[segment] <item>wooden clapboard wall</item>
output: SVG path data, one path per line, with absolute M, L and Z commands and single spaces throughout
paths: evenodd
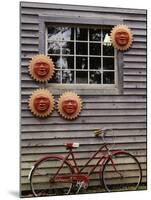
M 21 48 L 21 64 L 20 68 L 21 76 L 21 145 L 21 190 L 25 191 L 29 190 L 29 185 L 28 174 L 31 167 L 37 159 L 46 154 L 51 153 L 65 153 L 66 151 L 63 145 L 65 142 L 70 141 L 78 142 L 82 145 L 76 150 L 79 165 L 82 165 L 91 154 L 93 152 L 99 147 L 101 141 L 93 137 L 93 129 L 101 127 L 115 128 L 116 140 L 117 143 L 114 149 L 122 148 L 136 155 L 141 164 L 143 171 L 143 182 L 146 182 L 146 10 L 114 8 L 107 8 L 83 6 L 62 5 L 37 3 L 21 2 L 21 6 L 20 10 L 21 14 L 20 26 Z M 134 41 L 131 49 L 123 54 L 123 58 L 124 64 L 122 72 L 123 80 L 123 90 L 121 95 L 106 95 L 96 94 L 98 95 L 89 94 L 85 91 L 80 94 L 83 101 L 83 110 L 79 118 L 74 121 L 68 121 L 61 118 L 56 111 L 47 119 L 40 119 L 33 117 L 29 110 L 27 101 L 33 90 L 43 86 L 32 80 L 28 73 L 28 68 L 29 60 L 35 55 L 39 53 L 39 15 L 49 15 L 50 13 L 56 15 L 62 14 L 76 16 L 102 17 L 110 19 L 122 19 L 124 23 L 131 29 L 134 35 Z M 99 183 L 94 175 L 91 181 L 91 185 L 96 185 Z M 54 96 L 57 99 L 59 92 Z

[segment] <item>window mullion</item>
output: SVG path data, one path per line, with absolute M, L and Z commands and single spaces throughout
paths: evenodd
M 103 84 L 103 29 L 101 27 L 101 71 L 100 69 L 101 73 L 101 84 Z
M 76 29 L 74 26 L 74 84 L 76 84 Z
M 88 85 L 90 82 L 90 47 L 89 49 L 90 45 L 90 39 L 89 34 L 90 32 L 88 27 L 88 64 L 87 62 L 88 66 Z
M 61 67 L 60 71 L 61 81 L 61 85 L 63 83 L 62 80 L 63 79 L 62 76 L 63 72 L 63 68 L 62 63 L 63 65 L 62 54 L 62 45 L 60 45 L 60 62 L 61 60 L 60 67 Z M 60 40 L 59 43 L 61 44 Z

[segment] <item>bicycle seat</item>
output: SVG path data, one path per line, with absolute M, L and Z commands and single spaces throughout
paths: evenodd
M 65 144 L 66 148 L 67 149 L 77 148 L 81 145 L 79 143 L 67 143 Z

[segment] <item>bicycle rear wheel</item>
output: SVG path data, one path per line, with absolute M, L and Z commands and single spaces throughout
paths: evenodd
M 142 177 L 142 172 L 141 167 L 137 159 L 132 155 L 128 153 L 124 152 L 120 152 L 113 154 L 106 162 L 103 168 L 102 173 L 102 177 L 105 188 L 108 192 L 121 191 L 126 191 L 137 190 L 139 185 L 140 185 Z
M 67 179 L 67 181 L 59 181 L 59 179 L 54 181 L 55 174 L 57 173 L 57 176 L 71 176 L 73 171 L 70 165 L 66 162 L 65 162 L 62 167 L 63 159 L 50 156 L 51 157 L 46 157 L 39 161 L 33 168 L 30 175 L 30 184 L 33 195 L 37 197 L 40 196 L 47 196 L 64 195 L 69 194 L 72 187 L 72 182 Z M 60 167 L 61 166 L 62 166 L 58 173 L 57 172 Z

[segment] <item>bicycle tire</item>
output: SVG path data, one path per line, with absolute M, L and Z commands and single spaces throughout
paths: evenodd
M 140 164 L 136 158 L 136 157 L 126 152 L 118 152 L 112 154 L 111 157 L 108 158 L 103 167 L 102 174 L 102 180 L 105 188 L 107 192 L 126 191 L 137 190 L 141 182 L 142 178 L 142 172 Z M 115 167 L 114 169 L 113 164 L 114 162 Z M 112 157 L 112 161 L 111 159 Z
M 56 182 L 50 181 L 53 177 L 58 169 L 61 165 L 63 161 L 63 158 L 59 158 L 54 156 L 49 156 L 42 158 L 40 161 L 35 164 L 30 173 L 30 178 L 29 176 L 30 183 L 30 187 L 32 192 L 35 197 L 46 196 L 53 196 L 64 195 L 69 194 L 71 189 L 72 189 L 72 184 L 71 182 L 67 183 Z M 65 161 L 58 175 L 71 175 L 73 172 L 72 166 L 69 165 L 68 162 Z

